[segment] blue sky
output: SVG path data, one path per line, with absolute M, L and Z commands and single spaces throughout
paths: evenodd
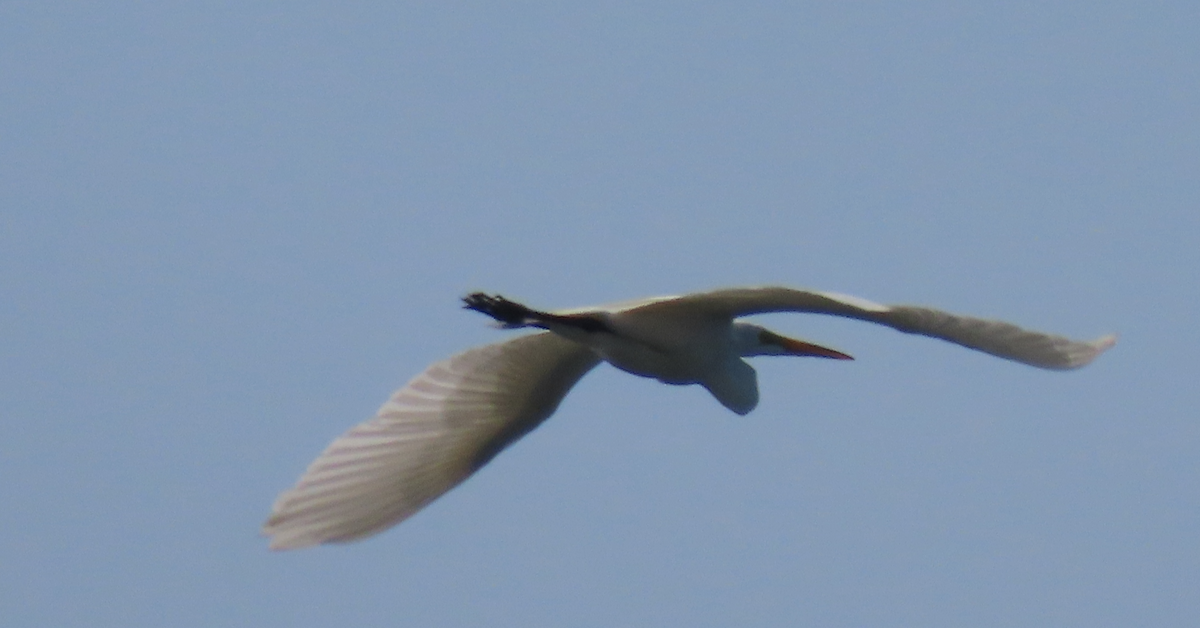
M 1200 309 L 1200 9 L 1188 2 L 571 3 L 44 2 L 0 4 L 0 612 L 10 626 L 1077 626 L 1186 625 L 1200 620 L 1200 435 L 1196 312 Z M 440 357 L 504 336 L 456 302 L 468 290 L 492 290 L 549 309 L 763 282 L 836 290 L 884 302 L 922 303 L 1084 338 L 1118 331 L 1121 343 L 1091 367 L 1072 373 L 1045 372 L 853 321 L 775 315 L 760 322 L 856 355 L 853 363 L 758 358 L 762 404 L 746 418 L 725 411 L 701 389 L 663 386 L 603 367 L 584 379 L 552 419 L 462 486 L 394 530 L 358 544 L 272 554 L 257 531 L 272 501 L 334 436 L 371 415 L 393 389 Z

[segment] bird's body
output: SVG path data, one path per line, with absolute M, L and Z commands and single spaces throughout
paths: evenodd
M 747 414 L 759 401 L 755 371 L 743 358 L 761 355 L 785 355 L 851 359 L 841 352 L 779 335 L 735 318 L 752 314 L 789 311 L 838 315 L 881 324 L 909 333 L 938 338 L 1015 361 L 1050 369 L 1070 369 L 1084 366 L 1116 341 L 1111 335 L 1086 343 L 1026 330 L 1007 323 L 961 316 L 918 306 L 886 306 L 846 295 L 776 287 L 727 289 L 676 297 L 658 297 L 609 306 L 544 312 L 499 297 L 476 293 L 464 298 L 465 307 L 488 314 L 508 328 L 534 327 L 546 330 L 473 349 L 434 364 L 394 394 L 374 418 L 355 427 L 334 441 L 310 466 L 295 487 L 280 495 L 264 528 L 275 550 L 346 541 L 374 534 L 406 518 L 459 483 L 552 414 L 572 385 L 603 360 L 627 372 L 671 384 L 705 386 L 722 405 L 739 414 Z

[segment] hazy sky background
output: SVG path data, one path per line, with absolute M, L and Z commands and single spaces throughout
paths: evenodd
M 0 616 L 9 627 L 411 626 L 1183 626 L 1200 622 L 1200 332 L 1200 6 L 1193 2 L 620 3 L 0 2 Z M 460 295 L 481 288 L 551 308 L 762 282 L 785 283 L 1004 319 L 1085 339 L 1118 331 L 1120 344 L 1087 370 L 1046 372 L 861 323 L 810 316 L 763 316 L 766 325 L 855 354 L 856 363 L 758 358 L 763 403 L 747 418 L 726 411 L 699 388 L 664 387 L 602 366 L 579 385 L 553 418 L 469 481 L 394 530 L 357 544 L 272 554 L 257 531 L 272 501 L 334 436 L 371 415 L 393 390 L 433 361 L 504 335 L 458 305 Z

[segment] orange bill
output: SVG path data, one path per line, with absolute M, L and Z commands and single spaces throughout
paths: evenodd
M 852 356 L 833 349 L 807 342 L 786 337 L 765 330 L 760 333 L 760 340 L 766 344 L 773 344 L 782 348 L 790 355 L 816 357 L 844 360 L 853 360 Z

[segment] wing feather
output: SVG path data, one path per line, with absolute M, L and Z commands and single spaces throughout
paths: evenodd
M 271 538 L 271 549 L 290 549 L 328 542 L 344 542 L 375 534 L 401 521 L 458 484 L 551 415 L 570 388 L 600 360 L 589 348 L 548 333 L 538 333 L 472 349 L 434 364 L 395 393 L 372 418 L 335 439 L 309 467 L 295 486 L 279 496 L 262 531 Z
M 1006 322 L 958 315 L 928 307 L 901 305 L 890 306 L 843 294 L 779 287 L 752 287 L 727 289 L 692 294 L 671 299 L 655 301 L 619 313 L 629 319 L 668 317 L 712 317 L 729 318 L 769 312 L 799 312 L 835 315 L 881 324 L 903 332 L 937 338 L 1007 359 L 1047 369 L 1073 369 L 1086 365 L 1116 342 L 1115 335 L 1106 335 L 1091 341 L 1077 341 L 1061 336 L 1028 330 Z

